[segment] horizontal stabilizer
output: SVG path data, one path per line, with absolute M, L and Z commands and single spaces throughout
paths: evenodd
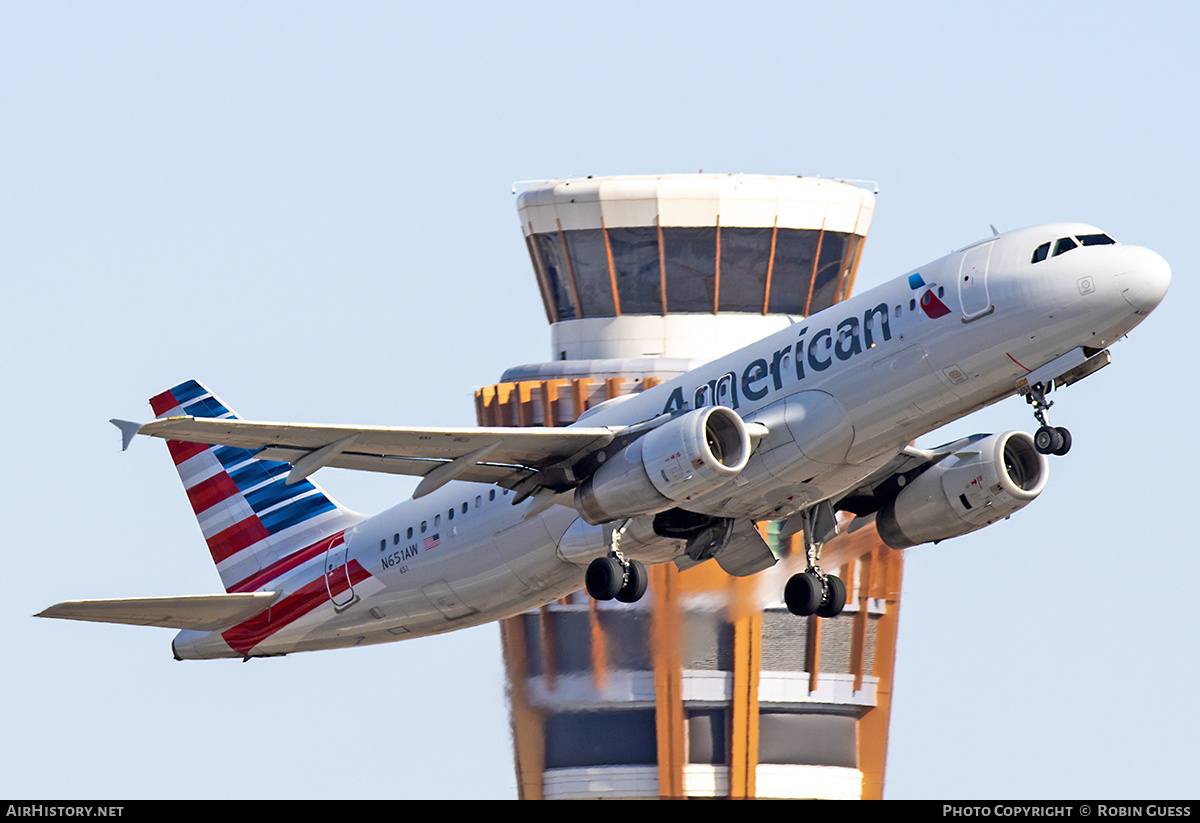
M 278 592 L 253 592 L 247 593 L 141 598 L 69 601 L 52 606 L 36 615 L 42 617 L 208 631 L 229 627 L 261 612 L 279 597 Z

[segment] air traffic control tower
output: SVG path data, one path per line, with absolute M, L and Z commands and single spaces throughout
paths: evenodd
M 798 538 L 780 543 L 761 525 L 781 559 L 775 567 L 748 578 L 734 578 L 709 562 L 681 572 L 671 563 L 652 566 L 649 593 L 636 604 L 594 601 L 583 592 L 502 623 L 519 794 L 522 799 L 613 798 L 877 798 L 882 797 L 901 573 L 901 555 L 883 545 L 872 526 L 826 543 L 821 565 L 846 581 L 848 605 L 837 618 L 795 617 L 781 602 L 785 580 L 805 566 Z M 536 185 L 518 195 L 520 221 L 551 330 L 551 361 L 513 368 L 475 395 L 480 425 L 563 426 L 603 400 L 638 392 L 764 336 L 849 296 L 874 207 L 874 193 L 849 183 L 804 177 L 699 174 L 571 179 Z

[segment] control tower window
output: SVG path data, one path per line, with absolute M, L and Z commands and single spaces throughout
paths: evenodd
M 854 717 L 831 714 L 808 714 L 762 709 L 759 716 L 759 762 L 765 764 L 818 764 L 858 768 L 856 721 Z
M 813 281 L 812 297 L 806 313 L 811 314 L 833 305 L 839 298 L 844 268 L 843 263 L 846 255 L 848 235 L 829 231 L 822 233 L 819 261 Z
M 607 228 L 607 233 L 622 314 L 649 314 L 660 315 L 665 313 L 663 298 L 658 242 L 658 229 L 654 226 Z
M 614 299 L 604 235 L 601 229 L 564 231 L 570 262 L 570 274 L 578 296 L 582 317 L 612 317 L 617 314 Z
M 772 228 L 720 228 L 720 266 L 718 288 L 718 306 L 720 312 L 744 312 L 763 313 L 766 295 L 767 279 L 771 254 Z
M 554 230 L 529 235 L 529 247 L 550 322 L 589 318 L 686 313 L 738 313 L 807 315 L 828 307 L 843 297 L 850 286 L 846 274 L 854 268 L 863 239 L 855 234 L 822 230 L 763 227 L 638 227 Z
M 547 280 L 558 321 L 576 319 L 578 315 L 576 308 L 576 296 L 558 232 L 535 234 L 538 251 Z
M 816 258 L 820 232 L 816 230 L 778 229 L 772 275 L 772 285 L 768 302 L 769 313 L 797 315 L 806 315 L 810 289 L 811 276 Z
M 729 734 L 726 718 L 726 710 L 722 708 L 685 709 L 686 717 L 688 749 L 688 762 L 718 765 L 726 765 L 728 761 L 726 751 Z
M 551 714 L 545 720 L 545 764 L 547 769 L 568 768 L 609 765 L 654 765 L 657 761 L 655 714 L 652 708 L 623 710 L 562 712 Z
M 665 273 L 668 311 L 672 313 L 713 313 L 716 307 L 716 227 L 694 228 L 670 227 L 662 229 L 663 241 L 663 256 Z

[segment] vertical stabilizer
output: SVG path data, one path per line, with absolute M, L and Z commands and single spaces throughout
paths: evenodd
M 271 576 L 271 569 L 287 565 L 288 559 L 362 521 L 363 516 L 341 507 L 308 479 L 289 484 L 285 483 L 292 467 L 287 463 L 257 460 L 251 450 L 168 440 L 167 445 L 227 592 L 259 589 Z M 187 415 L 197 417 L 234 419 L 238 417 L 205 387 L 195 381 L 187 381 L 149 400 L 157 418 Z

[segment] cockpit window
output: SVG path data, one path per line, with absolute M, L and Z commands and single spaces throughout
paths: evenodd
M 1117 242 L 1108 235 L 1103 233 L 1073 236 L 1060 238 L 1053 243 L 1054 248 L 1052 255 L 1050 253 L 1051 242 L 1044 243 L 1036 248 L 1030 262 L 1034 264 L 1046 260 L 1048 256 L 1056 256 L 1081 246 L 1113 245 Z
M 1053 256 L 1057 256 L 1078 247 L 1078 243 L 1071 237 L 1065 237 L 1057 240 L 1054 247 Z

